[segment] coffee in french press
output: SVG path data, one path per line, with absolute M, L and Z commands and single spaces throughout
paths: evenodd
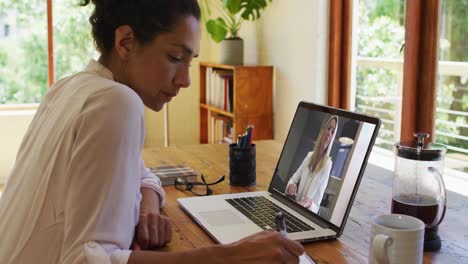
M 394 147 L 396 156 L 395 163 L 395 170 L 393 184 L 392 209 L 392 213 L 403 214 L 417 217 L 425 223 L 425 232 L 424 251 L 436 251 L 440 249 L 441 245 L 441 241 L 438 232 L 438 227 L 444 217 L 446 208 L 446 190 L 442 175 L 444 166 L 444 157 L 446 149 L 443 145 L 429 143 L 425 148 L 424 139 L 429 137 L 429 134 L 423 133 L 416 133 L 417 141 L 413 142 L 397 142 Z

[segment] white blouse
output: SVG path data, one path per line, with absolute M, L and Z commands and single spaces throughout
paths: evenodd
M 322 169 L 313 175 L 311 175 L 308 165 L 312 156 L 313 151 L 308 153 L 299 167 L 287 183 L 286 191 L 290 185 L 294 183 L 299 185 L 297 189 L 297 194 L 306 193 L 306 197 L 296 197 L 297 201 L 300 201 L 302 199 L 307 198 L 312 200 L 312 204 L 310 210 L 316 213 L 318 212 L 325 190 L 327 186 L 329 177 L 331 172 L 332 162 L 329 156 L 325 156 L 325 163 Z M 308 190 L 304 190 L 308 177 L 312 177 L 310 186 Z
M 112 72 L 96 61 L 91 61 L 84 71 L 57 82 L 45 96 L 24 138 L 17 156 L 16 162 L 0 200 L 0 264 L 33 263 L 43 264 L 58 263 L 74 264 L 83 263 L 127 263 L 130 253 L 129 249 L 138 220 L 141 197 L 140 187 L 150 187 L 161 196 L 161 207 L 164 203 L 164 193 L 159 180 L 146 169 L 141 158 L 145 128 L 143 103 L 137 94 L 127 86 L 114 81 Z

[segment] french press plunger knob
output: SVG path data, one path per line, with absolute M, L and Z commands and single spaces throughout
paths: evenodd
M 428 133 L 414 133 L 414 137 L 418 138 L 417 139 L 417 146 L 418 150 L 423 149 L 424 147 L 424 140 L 425 138 L 429 138 L 430 136 L 430 134 Z

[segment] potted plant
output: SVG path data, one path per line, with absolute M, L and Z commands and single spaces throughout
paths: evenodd
M 205 0 L 202 6 L 203 16 L 203 20 L 206 26 L 207 31 L 215 42 L 221 43 L 221 63 L 224 64 L 243 65 L 243 41 L 238 34 L 244 20 L 253 21 L 260 18 L 260 11 L 266 7 L 269 0 Z M 212 14 L 210 7 L 215 8 L 217 12 L 221 15 L 215 18 L 211 18 Z M 212 5 L 207 4 L 209 1 Z

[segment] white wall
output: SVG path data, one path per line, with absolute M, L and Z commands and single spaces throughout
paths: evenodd
M 4 110 L 0 109 L 0 184 L 6 181 L 8 175 L 14 164 L 17 152 L 23 137 L 25 134 L 35 112 L 34 110 L 17 110 L 19 111 Z
M 326 104 L 327 94 L 328 56 L 329 0 L 297 0 L 285 1 L 277 0 L 271 2 L 259 23 L 255 24 L 256 37 L 255 41 L 250 40 L 250 35 L 247 40 L 245 61 L 248 62 L 272 65 L 276 67 L 276 81 L 274 97 L 274 137 L 278 140 L 284 140 L 286 136 L 296 108 L 299 101 L 304 100 L 322 104 Z

